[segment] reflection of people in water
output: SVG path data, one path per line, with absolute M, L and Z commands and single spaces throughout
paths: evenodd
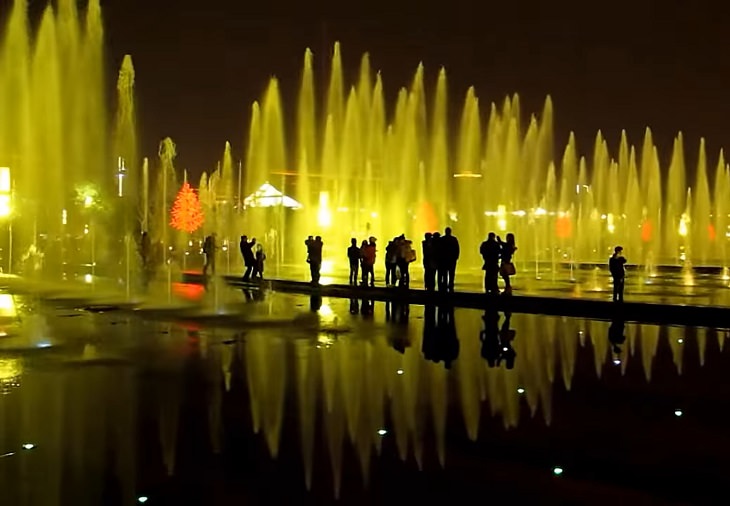
M 430 305 L 424 307 L 424 325 L 422 345 L 422 352 L 425 359 L 436 363 L 439 362 L 438 355 L 438 347 L 437 340 L 438 332 L 436 326 L 436 306 Z
M 314 312 L 319 311 L 322 305 L 322 298 L 318 293 L 314 293 L 310 295 L 310 310 Z
M 515 330 L 510 329 L 511 313 L 505 312 L 505 319 L 502 325 L 499 335 L 500 353 L 500 357 L 497 362 L 499 364 L 503 359 L 505 362 L 506 369 L 513 369 L 516 358 L 516 352 L 512 346 L 512 342 L 515 338 L 516 334 Z
M 370 317 L 374 315 L 375 300 L 363 299 L 361 301 L 361 306 L 360 313 L 365 317 Z
M 486 310 L 482 318 L 484 325 L 484 329 L 480 332 L 481 350 L 481 355 L 487 362 L 490 367 L 496 367 L 500 356 L 499 335 L 499 313 L 495 310 Z
M 386 301 L 385 305 L 386 313 L 386 320 L 395 323 L 407 324 L 410 312 L 410 305 L 405 303 L 390 300 L 392 301 Z
M 350 314 L 356 315 L 360 312 L 359 303 L 358 299 L 350 299 Z
M 449 369 L 453 361 L 456 360 L 459 354 L 460 344 L 456 332 L 453 311 L 453 307 L 439 307 L 437 312 L 436 306 L 426 306 L 424 312 L 424 326 L 422 348 L 422 352 L 425 359 L 437 363 L 443 361 L 446 368 Z
M 618 319 L 613 319 L 609 327 L 609 340 L 612 345 L 612 352 L 617 356 L 621 354 L 622 350 L 621 346 L 625 343 L 626 339 L 625 334 L 625 324 L 624 320 Z
M 444 362 L 445 368 L 450 369 L 453 361 L 457 359 L 459 354 L 460 344 L 457 336 L 454 318 L 454 310 L 453 306 L 440 306 L 438 312 L 438 325 L 437 323 L 440 357 Z
M 386 301 L 385 305 L 386 313 L 386 321 L 403 326 L 407 325 L 410 310 L 410 306 L 401 302 L 393 301 Z M 388 340 L 393 348 L 403 354 L 406 348 L 411 346 L 410 339 L 406 330 L 402 329 L 389 332 Z
M 482 317 L 484 324 L 484 329 L 480 332 L 481 350 L 481 355 L 488 363 L 489 367 L 495 367 L 500 365 L 504 361 L 506 369 L 513 369 L 516 358 L 516 353 L 511 343 L 515 338 L 516 334 L 515 330 L 510 329 L 511 317 L 511 313 L 505 313 L 505 318 L 500 329 L 499 323 L 500 315 L 496 310 L 486 310 Z

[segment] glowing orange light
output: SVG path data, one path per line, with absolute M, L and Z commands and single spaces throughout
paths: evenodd
M 556 221 L 556 234 L 558 238 L 562 239 L 566 239 L 571 237 L 572 233 L 572 222 L 568 216 L 559 216 Z
M 644 243 L 651 241 L 653 234 L 653 226 L 651 220 L 647 219 L 642 223 L 641 230 L 641 238 Z
M 716 232 L 715 228 L 713 224 L 709 224 L 708 227 L 708 237 L 710 241 L 715 241 L 716 239 Z
M 192 301 L 201 300 L 205 292 L 205 289 L 203 285 L 186 283 L 173 283 L 172 288 L 175 295 Z

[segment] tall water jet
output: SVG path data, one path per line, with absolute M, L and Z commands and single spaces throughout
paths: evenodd
M 297 228 L 306 227 L 312 218 L 310 209 L 314 201 L 312 197 L 312 190 L 310 184 L 310 169 L 317 166 L 315 90 L 313 71 L 313 56 L 311 50 L 307 48 L 305 52 L 297 109 L 297 140 L 298 146 L 297 177 L 295 197 L 302 205 L 303 209 L 299 211 L 299 219 Z
M 477 240 L 482 239 L 480 233 L 484 219 L 479 192 L 480 186 L 473 183 L 483 177 L 481 166 L 481 133 L 479 113 L 479 103 L 473 88 L 468 89 L 463 108 L 460 129 L 460 141 L 457 153 L 455 177 L 455 200 L 458 204 L 458 224 L 459 230 L 470 231 L 469 241 L 464 243 L 472 247 L 464 247 L 462 254 L 464 258 L 474 261 L 476 252 L 473 247 Z M 467 237 L 462 236 L 465 241 Z
M 124 237 L 125 251 L 124 277 L 128 296 L 130 296 L 132 271 L 136 271 L 136 277 L 140 279 L 141 270 L 132 268 L 132 256 L 133 236 L 136 231 L 142 229 L 136 212 L 141 203 L 139 199 L 140 180 L 137 168 L 138 164 L 136 123 L 134 91 L 134 69 L 130 55 L 124 55 L 117 82 L 117 111 L 113 137 L 114 141 L 113 152 L 117 159 L 117 182 L 116 195 L 118 199 L 117 220 L 113 225 L 111 238 Z
M 635 150 L 632 145 L 630 150 L 629 161 L 629 169 L 627 179 L 627 186 L 624 193 L 626 197 L 623 211 L 624 221 L 622 242 L 627 250 L 642 258 L 642 251 L 640 239 L 640 232 L 642 216 L 641 193 L 637 167 Z
M 728 205 L 727 201 L 730 196 L 730 192 L 729 183 L 726 170 L 726 164 L 724 156 L 724 151 L 720 150 L 715 174 L 713 206 L 713 223 L 716 236 L 714 243 L 714 257 L 718 259 L 725 270 L 728 267 L 727 262 L 727 242 L 726 237 L 728 226 Z
M 683 136 L 681 131 L 674 140 L 673 151 L 668 173 L 667 192 L 664 233 L 665 241 L 665 251 L 669 256 L 672 261 L 677 261 L 679 253 L 680 236 L 678 232 L 682 213 L 684 212 L 686 203 L 685 197 L 686 193 L 685 178 L 686 171 L 685 166 L 683 142 Z
M 716 233 L 710 217 L 711 204 L 707 173 L 707 168 L 705 142 L 704 137 L 700 142 L 696 174 L 696 181 L 693 190 L 694 205 L 691 209 L 692 237 L 693 254 L 692 259 L 693 264 L 698 264 L 703 265 L 707 263 L 713 242 L 716 238 Z
M 131 55 L 125 55 L 120 68 L 117 83 L 117 109 L 114 133 L 114 155 L 118 158 L 117 191 L 117 196 L 126 198 L 130 205 L 137 204 L 139 198 L 138 191 L 140 187 L 140 175 L 138 169 L 138 148 L 134 89 L 135 83 L 135 73 Z

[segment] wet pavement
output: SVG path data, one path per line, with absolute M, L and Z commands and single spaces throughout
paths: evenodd
M 259 301 L 231 289 L 196 301 L 198 313 L 212 315 L 203 323 L 184 323 L 86 304 L 86 310 L 27 295 L 0 294 L 0 488 L 3 504 L 172 504 L 357 504 L 494 499 L 545 504 L 584 503 L 726 503 L 724 480 L 730 468 L 730 387 L 726 379 L 729 362 L 726 332 L 703 328 L 666 327 L 539 316 L 413 306 L 272 294 Z M 234 325 L 217 326 L 213 315 L 231 310 L 241 315 Z

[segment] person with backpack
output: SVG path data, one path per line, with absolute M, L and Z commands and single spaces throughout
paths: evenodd
M 400 277 L 399 287 L 406 288 L 409 286 L 410 279 L 409 268 L 410 263 L 416 260 L 416 253 L 412 246 L 412 241 L 406 239 L 404 233 L 398 238 L 397 247 L 397 265 Z
M 362 262 L 362 285 L 374 287 L 374 266 L 376 259 L 376 238 L 371 236 L 368 242 L 363 241 L 363 244 L 361 248 Z

